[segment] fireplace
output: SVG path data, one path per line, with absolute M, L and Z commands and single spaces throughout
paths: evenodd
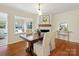
M 49 32 L 51 32 L 51 24 L 40 24 L 39 27 L 40 31 L 44 33 Z
M 47 29 L 42 29 L 39 31 L 46 33 L 44 32 L 49 32 L 51 30 Z

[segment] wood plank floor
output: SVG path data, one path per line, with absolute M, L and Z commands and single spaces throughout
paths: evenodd
M 6 46 L 4 46 L 0 47 L 0 56 L 30 56 L 30 54 L 28 53 L 26 53 L 25 49 L 26 51 L 26 44 L 23 40 L 22 42 L 20 42 Z
M 51 55 L 56 56 L 79 56 L 79 52 L 78 54 L 79 50 L 78 46 L 79 48 L 79 43 L 71 42 L 66 41 L 61 39 L 56 39 L 55 43 L 57 44 L 55 44 L 56 46 L 55 50 L 51 52 L 50 56 L 53 56 Z
M 78 52 L 79 52 L 79 50 L 78 50 L 79 48 L 78 47 L 79 47 L 79 45 L 75 43 L 70 43 L 69 45 L 67 41 L 64 41 L 64 40 L 56 40 L 56 49 L 52 51 L 49 56 L 78 56 L 79 54 Z M 31 56 L 31 54 L 30 53 L 26 53 L 25 49 L 26 50 L 26 42 L 23 41 L 22 42 L 20 42 L 6 46 L 2 46 L 2 47 L 0 47 L 0 56 Z M 70 48 L 73 49 L 70 51 L 70 50 L 68 50 L 69 49 L 69 47 L 68 47 L 70 45 Z M 77 45 L 77 48 L 76 48 L 76 45 Z M 76 44 L 76 45 L 75 44 Z M 78 49 L 77 49 L 78 48 Z

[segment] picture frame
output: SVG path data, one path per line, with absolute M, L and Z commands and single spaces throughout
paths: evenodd
M 50 24 L 50 16 L 48 15 L 41 15 L 40 18 L 40 23 L 43 24 Z
M 61 23 L 59 27 L 60 27 L 59 30 L 62 31 L 68 31 L 68 24 L 66 23 Z

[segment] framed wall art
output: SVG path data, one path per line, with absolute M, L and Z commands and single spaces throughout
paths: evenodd
M 66 23 L 62 23 L 58 26 L 60 27 L 59 30 L 62 31 L 68 31 L 68 24 Z
M 40 17 L 40 23 L 43 24 L 50 24 L 50 16 L 48 15 L 43 15 L 41 16 Z

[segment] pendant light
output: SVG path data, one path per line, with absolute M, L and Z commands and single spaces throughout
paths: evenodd
M 40 9 L 40 2 L 38 5 L 38 15 L 42 15 L 42 13 Z

